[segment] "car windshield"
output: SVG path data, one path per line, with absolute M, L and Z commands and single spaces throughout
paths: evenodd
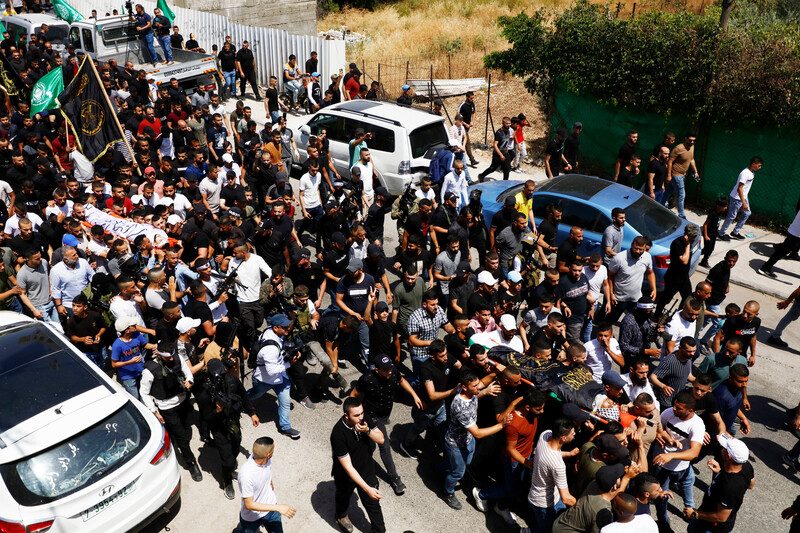
M 65 25 L 49 25 L 47 33 L 47 40 L 53 44 L 66 44 L 67 42 L 69 27 Z M 41 29 L 37 27 L 36 31 L 38 32 Z
M 448 141 L 447 133 L 442 122 L 435 122 L 416 129 L 410 133 L 411 152 L 412 158 L 417 158 L 421 157 L 431 148 L 437 145 L 446 145 Z
M 0 334 L 0 401 L 0 434 L 42 412 L 57 406 L 80 394 L 100 386 L 108 386 L 98 375 L 89 368 L 88 363 L 59 343 L 51 332 L 41 324 L 32 323 L 20 328 L 8 328 Z
M 633 227 L 642 235 L 654 241 L 658 240 L 666 236 L 675 231 L 679 226 L 681 222 L 679 218 L 673 213 L 648 197 L 643 196 L 625 209 L 626 217 L 626 223 Z
M 19 461 L 2 466 L 3 477 L 9 490 L 16 501 L 22 505 L 40 505 L 64 497 L 113 472 L 138 454 L 150 439 L 150 430 L 145 420 L 130 401 L 112 415 L 79 434 L 53 447 Z

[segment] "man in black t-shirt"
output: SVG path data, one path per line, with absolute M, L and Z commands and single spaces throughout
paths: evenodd
M 621 146 L 618 152 L 618 156 L 616 162 L 614 181 L 618 180 L 621 169 L 628 165 L 632 155 L 636 153 L 638 138 L 638 132 L 635 130 L 630 130 L 627 134 L 626 142 Z
M 617 183 L 633 188 L 636 182 L 639 172 L 639 168 L 641 161 L 640 157 L 633 153 L 630 157 L 628 164 L 621 168 L 617 179 Z
M 657 202 L 661 203 L 664 192 L 664 185 L 667 174 L 667 163 L 669 156 L 669 148 L 663 146 L 654 158 L 648 163 L 647 170 L 647 177 L 644 187 L 643 192 L 648 195 Z
M 104 367 L 101 339 L 106 329 L 98 312 L 89 309 L 87 296 L 81 293 L 75 296 L 72 303 L 73 316 L 66 320 L 65 334 L 74 344 L 83 353 L 100 368 Z
M 242 97 L 244 97 L 247 83 L 249 82 L 253 91 L 256 100 L 261 102 L 261 98 L 259 94 L 258 85 L 256 77 L 256 66 L 253 53 L 249 48 L 249 43 L 246 39 L 242 44 L 242 48 L 236 53 L 236 65 L 240 78 L 240 92 Z
M 750 354 L 748 358 L 748 366 L 752 367 L 755 363 L 755 352 L 757 342 L 756 337 L 761 324 L 761 320 L 758 316 L 760 308 L 760 304 L 753 300 L 746 302 L 741 314 L 726 319 L 722 327 L 716 334 L 713 341 L 713 349 L 714 353 L 718 353 L 722 345 L 730 338 L 737 337 L 741 339 L 743 343 L 742 355 L 747 356 L 749 350 Z
M 702 227 L 703 245 L 703 254 L 699 266 L 710 268 L 708 261 L 715 248 L 716 241 L 719 235 L 719 229 L 720 223 L 727 216 L 728 204 L 727 198 L 718 198 L 714 207 L 710 210 L 706 219 Z
M 721 304 L 725 299 L 729 289 L 730 277 L 732 268 L 736 265 L 739 256 L 737 250 L 729 250 L 726 254 L 724 259 L 710 269 L 705 281 L 710 284 L 712 288 L 710 297 L 705 302 L 706 310 L 718 315 L 718 317 L 713 317 L 706 315 L 705 325 L 710 323 L 711 324 L 706 332 L 701 339 L 701 351 L 708 350 L 707 344 L 716 334 L 720 326 L 724 312 Z
M 379 500 L 381 496 L 378 479 L 376 475 L 372 455 L 373 443 L 383 445 L 385 441 L 383 433 L 377 427 L 369 425 L 365 419 L 365 413 L 361 400 L 357 398 L 347 398 L 343 405 L 344 414 L 335 425 L 330 436 L 333 463 L 332 470 L 335 486 L 335 518 L 340 528 L 346 531 L 352 531 L 353 527 L 348 515 L 348 509 L 354 489 L 358 491 L 359 497 L 368 515 L 373 532 L 384 533 L 386 530 Z M 359 475 L 355 480 L 347 470 L 352 469 Z
M 472 149 L 470 141 L 469 132 L 474 123 L 474 117 L 476 109 L 474 102 L 474 93 L 471 91 L 467 91 L 465 95 L 465 101 L 461 103 L 456 113 L 462 116 L 466 137 L 464 145 L 466 153 L 470 160 L 470 164 L 473 168 L 477 166 L 477 162 L 472 153 Z
M 270 76 L 269 81 L 269 88 L 267 89 L 265 94 L 266 100 L 265 104 L 268 116 L 269 116 L 273 124 L 277 124 L 281 116 L 280 107 L 282 107 L 284 112 L 288 112 L 289 108 L 283 105 L 280 101 L 278 97 L 279 94 L 277 89 L 278 81 L 277 77 L 274 76 Z
M 545 168 L 548 179 L 560 175 L 562 169 L 568 173 L 572 168 L 565 158 L 563 153 L 565 140 L 567 136 L 567 131 L 563 127 L 557 130 L 556 137 L 548 142 L 546 149 L 545 162 Z
M 542 221 L 537 228 L 539 234 L 537 242 L 537 246 L 541 258 L 547 258 L 547 266 L 554 268 L 556 265 L 556 254 L 559 250 L 556 246 L 556 240 L 558 233 L 559 224 L 562 217 L 563 211 L 561 207 L 554 204 L 549 204 L 546 206 L 547 218 Z
M 684 235 L 674 240 L 670 246 L 670 259 L 669 266 L 664 275 L 664 288 L 660 295 L 654 316 L 659 316 L 663 310 L 671 301 L 676 293 L 680 292 L 681 300 L 685 300 L 692 293 L 692 286 L 689 278 L 690 264 L 693 246 L 698 236 L 698 226 L 689 223 L 684 230 Z
M 580 134 L 582 130 L 582 122 L 575 122 L 573 126 L 573 132 L 565 139 L 563 151 L 564 158 L 566 159 L 568 164 L 572 167 L 572 172 L 577 172 L 578 166 L 578 157 L 580 153 L 580 142 L 581 144 Z
M 584 264 L 588 258 L 582 257 L 577 255 L 577 251 L 583 240 L 583 229 L 577 226 L 573 226 L 570 230 L 569 237 L 559 245 L 556 258 L 557 269 L 559 273 L 566 274 L 569 270 L 569 265 L 576 261 Z
M 536 332 L 530 340 L 530 344 L 532 347 L 538 344 L 542 344 L 551 346 L 551 359 L 554 361 L 562 359 L 565 354 L 565 350 L 569 347 L 565 335 L 565 318 L 560 312 L 552 312 L 548 315 L 547 324 L 542 328 Z
M 583 263 L 575 261 L 570 264 L 568 273 L 560 278 L 557 291 L 557 305 L 567 319 L 566 326 L 566 337 L 569 342 L 580 341 L 582 328 L 585 321 L 588 308 L 587 298 L 589 291 L 589 282 L 583 271 Z
M 407 218 L 402 239 L 402 250 L 406 250 L 408 242 L 408 238 L 412 235 L 418 235 L 422 238 L 424 247 L 429 235 L 432 241 L 436 253 L 438 254 L 439 250 L 438 240 L 435 234 L 430 229 L 431 222 L 430 215 L 432 208 L 431 200 L 423 199 L 418 202 L 418 212 L 411 215 Z

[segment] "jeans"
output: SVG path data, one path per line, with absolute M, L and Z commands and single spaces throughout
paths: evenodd
M 84 353 L 85 356 L 97 366 L 102 370 L 104 368 L 105 354 L 102 350 L 97 352 Z
M 466 468 L 470 463 L 475 450 L 475 439 L 473 438 L 466 447 L 457 447 L 445 442 L 445 454 L 448 464 L 447 473 L 444 485 L 445 493 L 449 495 L 454 493 L 455 485 L 463 478 Z
M 440 439 L 444 436 L 447 423 L 447 413 L 444 403 L 435 413 L 428 413 L 421 411 L 415 407 L 412 409 L 412 413 L 413 424 L 406 435 L 405 440 L 405 444 L 412 445 L 417 438 L 430 426 L 434 427 L 439 434 Z
M 590 342 L 593 329 L 593 319 L 588 319 L 588 316 L 586 320 L 585 320 L 581 334 L 581 342 L 586 343 Z M 597 312 L 597 307 L 601 304 L 597 300 L 592 306 L 595 310 L 595 317 Z
M 230 72 L 223 71 L 223 74 L 226 86 L 230 88 L 232 97 L 236 97 L 237 94 L 236 89 L 236 71 L 228 71 Z
M 672 179 L 667 186 L 662 199 L 662 205 L 667 206 L 669 200 L 674 192 L 676 196 L 676 204 L 678 212 L 678 217 L 685 218 L 684 208 L 685 194 L 685 182 L 684 184 L 685 176 L 683 175 L 678 175 L 676 176 L 672 176 Z
M 292 80 L 290 81 L 286 81 L 284 85 L 292 92 L 293 98 L 294 103 L 297 104 L 299 96 L 303 90 L 303 86 L 301 80 Z
M 12 311 L 19 313 L 23 313 L 24 311 L 21 303 L 20 302 L 19 298 L 15 297 L 13 297 L 9 306 L 7 310 Z
M 518 493 L 520 488 L 524 485 L 524 478 L 527 470 L 523 464 L 512 460 L 503 455 L 502 462 L 504 474 L 503 483 L 480 491 L 479 495 L 482 499 L 491 500 L 497 500 L 499 509 L 508 509 L 509 500 L 514 494 Z
M 531 530 L 532 532 L 539 533 L 548 533 L 552 530 L 552 525 L 558 513 L 567 506 L 559 499 L 553 507 L 537 507 L 529 503 L 529 505 L 533 511 L 536 523 L 536 528 Z
M 46 322 L 50 322 L 54 324 L 58 329 L 63 331 L 60 320 L 58 312 L 54 302 L 51 300 L 46 304 L 42 306 L 35 306 L 35 308 L 42 312 L 43 316 L 42 320 Z
M 170 36 L 168 35 L 162 37 L 158 37 L 158 40 L 163 51 L 166 61 L 171 62 L 173 61 L 171 46 Z
M 155 50 L 154 45 L 154 36 L 152 32 L 149 32 L 142 37 L 144 41 L 145 47 L 150 55 L 151 61 L 155 66 L 158 61 L 158 56 Z
M 255 380 L 251 389 L 247 391 L 249 399 L 254 400 L 260 397 L 270 390 L 275 390 L 278 400 L 278 417 L 279 415 L 278 425 L 280 430 L 285 431 L 292 429 L 289 418 L 291 406 L 290 393 L 291 384 L 288 378 L 284 377 L 280 383 L 268 384 L 261 381 Z
M 121 384 L 130 395 L 139 401 L 141 399 L 139 393 L 139 384 L 141 377 L 139 377 L 125 379 L 121 380 Z
M 375 426 L 381 431 L 384 437 L 384 443 L 379 445 L 378 446 L 380 456 L 387 473 L 391 479 L 399 477 L 393 460 L 389 435 L 386 426 L 389 420 L 389 416 L 383 417 L 375 418 L 374 422 Z
M 270 117 L 272 121 L 273 125 L 278 123 L 281 117 L 281 115 L 280 111 L 271 111 L 270 113 Z
M 695 479 L 695 475 L 693 470 L 690 466 L 685 469 L 680 471 L 672 471 L 662 468 L 655 474 L 664 490 L 669 490 L 669 486 L 671 482 L 675 482 L 680 488 L 684 502 L 684 507 L 695 507 L 693 496 L 693 487 Z M 657 519 L 660 524 L 670 524 L 667 510 L 668 498 L 659 498 L 655 503 L 657 514 Z
M 704 322 L 704 326 L 710 324 L 708 329 L 701 339 L 701 343 L 707 343 L 713 338 L 721 326 L 722 325 L 722 321 L 725 315 L 720 303 L 715 305 L 707 305 L 706 310 L 722 316 L 718 317 L 711 317 L 707 315 Z
M 283 533 L 281 515 L 276 511 L 271 511 L 257 521 L 246 521 L 240 516 L 239 524 L 234 533 L 257 533 L 260 531 L 260 527 L 263 526 L 268 533 Z
M 786 314 L 781 319 L 774 330 L 772 336 L 777 338 L 781 337 L 786 327 L 792 322 L 800 318 L 800 299 L 795 299 L 792 305 Z
M 737 197 L 731 197 L 727 216 L 720 228 L 719 233 L 720 236 L 725 235 L 728 228 L 733 222 L 739 213 L 739 219 L 731 233 L 738 235 L 742 229 L 745 223 L 751 214 L 751 211 L 743 208 L 743 203 L 741 199 Z

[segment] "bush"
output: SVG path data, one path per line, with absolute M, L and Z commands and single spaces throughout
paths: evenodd
M 734 16 L 728 29 L 718 29 L 719 8 L 708 8 L 705 14 L 649 12 L 634 18 L 621 19 L 608 7 L 579 0 L 568 9 L 555 15 L 544 10 L 498 19 L 502 34 L 512 45 L 511 49 L 487 55 L 484 59 L 487 68 L 500 70 L 526 78 L 526 88 L 543 98 L 553 94 L 556 82 L 574 94 L 592 96 L 602 103 L 666 115 L 677 114 L 698 120 L 707 118 L 736 125 L 794 125 L 800 117 L 800 32 L 794 20 L 771 16 L 753 23 Z M 784 10 L 791 13 L 790 0 L 781 0 Z

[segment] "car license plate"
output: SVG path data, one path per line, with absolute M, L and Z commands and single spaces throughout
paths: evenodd
M 86 521 L 94 517 L 135 490 L 135 481 L 134 481 L 81 513 L 83 521 Z

